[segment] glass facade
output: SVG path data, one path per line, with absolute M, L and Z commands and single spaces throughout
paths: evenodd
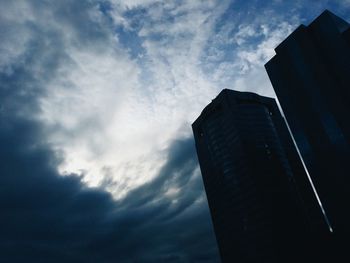
M 314 184 L 329 222 L 328 229 L 332 231 L 332 238 L 343 240 L 337 243 L 342 246 L 350 231 L 350 213 L 347 208 L 349 199 L 348 194 L 350 179 L 349 174 L 350 152 L 350 102 L 350 41 L 350 27 L 348 23 L 326 10 L 308 26 L 301 25 L 276 48 L 276 54 L 265 66 L 273 86 L 311 178 Z
M 223 262 L 294 262 L 301 259 L 301 255 L 305 256 L 309 235 L 307 210 L 295 182 L 295 177 L 307 178 L 284 121 L 274 100 L 252 93 L 229 90 L 223 90 L 203 111 L 197 120 L 192 125 L 202 174 L 215 231 Z M 294 253 L 290 254 L 292 245 Z

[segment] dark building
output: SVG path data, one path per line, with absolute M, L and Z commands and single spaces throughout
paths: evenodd
M 329 221 L 329 228 L 333 236 L 346 237 L 350 234 L 350 213 L 349 199 L 350 175 L 349 171 L 350 163 L 350 73 L 350 29 L 349 24 L 329 11 L 325 11 L 308 26 L 301 25 L 275 49 L 276 54 L 265 66 L 279 101 L 319 197 Z
M 247 92 L 239 92 L 225 89 L 221 92 L 202 112 L 192 126 L 194 134 L 197 152 L 216 236 L 221 256 L 223 262 L 247 262 L 254 263 L 293 262 L 306 262 L 306 253 L 309 249 L 308 229 L 308 222 L 306 210 L 295 186 L 294 178 L 307 178 L 305 172 L 287 128 L 274 99 Z M 310 198 L 314 198 L 309 187 Z

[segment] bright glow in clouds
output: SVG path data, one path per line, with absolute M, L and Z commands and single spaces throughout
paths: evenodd
M 48 131 L 48 139 L 52 146 L 65 157 L 60 169 L 62 174 L 75 172 L 83 175 L 86 182 L 92 186 L 104 185 L 118 198 L 123 196 L 127 191 L 148 181 L 154 177 L 164 162 L 166 148 L 173 138 L 190 135 L 190 125 L 200 110 L 216 93 L 217 89 L 203 74 L 199 65 L 201 51 L 208 37 L 215 18 L 208 10 L 198 11 L 195 19 L 190 20 L 192 10 L 184 10 L 187 14 L 176 23 L 169 23 L 164 27 L 165 22 L 155 26 L 145 26 L 137 33 L 145 39 L 142 45 L 146 52 L 143 60 L 132 60 L 127 54 L 128 49 L 121 47 L 117 34 L 101 47 L 84 47 L 77 49 L 69 46 L 67 50 L 70 60 L 70 64 L 64 64 L 55 78 L 50 82 L 48 95 L 41 99 L 42 113 L 39 118 L 46 124 Z M 188 37 L 171 40 L 167 43 L 162 43 L 173 34 L 188 34 Z M 149 73 L 148 84 L 144 85 L 142 72 L 146 67 Z M 166 35 L 163 39 L 155 40 L 150 36 L 155 32 Z M 203 20 L 209 19 L 214 20 L 204 23 Z
M 74 173 L 81 174 L 88 185 L 106 187 L 117 199 L 123 197 L 129 190 L 141 185 L 155 177 L 163 164 L 166 149 L 173 138 L 191 136 L 190 125 L 200 113 L 202 109 L 223 88 L 256 91 L 271 95 L 269 83 L 262 65 L 273 53 L 273 48 L 293 27 L 287 23 L 277 25 L 257 21 L 254 25 L 235 28 L 235 23 L 231 24 L 231 36 L 214 29 L 218 20 L 230 6 L 228 1 L 184 1 L 180 4 L 151 1 L 135 1 L 124 4 L 115 0 L 108 10 L 103 12 L 98 9 L 90 10 L 90 20 L 103 21 L 101 17 L 111 15 L 115 32 L 111 31 L 103 39 L 89 45 L 74 45 L 75 36 L 68 24 L 63 30 L 70 33 L 65 36 L 67 62 L 61 64 L 57 74 L 49 83 L 47 95 L 40 100 L 42 110 L 39 119 L 45 124 L 49 143 L 62 155 L 64 160 L 58 169 L 63 174 Z M 207 52 L 209 42 L 216 44 L 217 39 L 233 48 L 232 40 L 238 43 L 235 56 L 215 63 L 216 70 L 209 72 L 204 70 L 205 66 L 213 64 Z M 130 35 L 139 40 L 140 46 L 134 48 L 123 44 Z M 248 44 L 256 35 L 262 37 L 261 41 Z M 135 59 L 130 56 L 130 52 L 140 53 Z M 176 192 L 176 188 L 171 188 L 167 194 L 172 195 Z M 217 52 L 226 52 L 225 48 L 217 47 Z

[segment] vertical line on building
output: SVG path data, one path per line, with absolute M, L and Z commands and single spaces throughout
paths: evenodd
M 290 128 L 287 120 L 284 115 L 283 111 L 278 100 L 278 98 L 276 98 L 278 105 L 282 114 L 288 130 L 292 139 L 294 145 L 296 149 L 304 169 L 306 173 L 310 184 L 312 188 L 318 203 L 323 215 L 325 221 L 327 225 L 330 232 L 333 233 L 333 228 L 331 223 L 324 208 L 320 198 L 314 185 L 311 177 L 303 159 L 295 140 Z

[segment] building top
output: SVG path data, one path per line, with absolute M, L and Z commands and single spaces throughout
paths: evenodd
M 223 89 L 202 111 L 200 115 L 195 121 L 193 124 L 194 125 L 199 122 L 203 121 L 212 111 L 216 109 L 218 105 L 222 103 L 224 101 L 228 102 L 230 104 L 234 103 L 235 104 L 245 104 L 254 103 L 259 104 L 270 105 L 274 103 L 274 99 L 267 97 L 262 96 L 252 92 L 245 92 L 237 91 L 229 89 Z
M 328 10 L 325 10 L 314 20 L 307 26 L 306 27 L 303 23 L 299 26 L 283 41 L 275 48 L 276 53 L 278 54 L 280 50 L 284 48 L 288 43 L 298 35 L 300 34 L 309 28 L 314 28 L 324 24 L 327 24 L 332 23 L 333 26 L 341 33 L 345 32 L 345 31 L 349 30 L 350 26 L 346 21 L 339 17 L 334 14 Z
M 320 24 L 323 22 L 332 21 L 340 33 L 342 33 L 347 30 L 350 26 L 347 22 L 330 11 L 326 9 L 326 10 L 319 15 L 315 20 L 311 22 L 309 26 L 312 27 L 314 26 L 312 25 Z

